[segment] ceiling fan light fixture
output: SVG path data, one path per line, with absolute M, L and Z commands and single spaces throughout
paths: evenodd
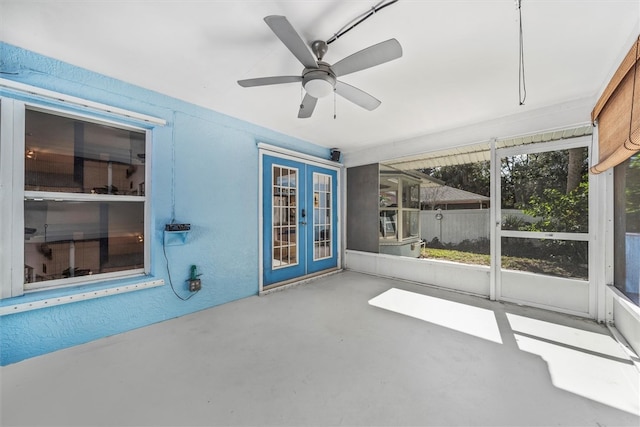
M 333 92 L 334 87 L 329 81 L 321 79 L 315 79 L 307 82 L 304 87 L 306 92 L 315 98 L 319 98 L 324 97 L 328 95 Z
M 334 91 L 336 80 L 334 76 L 324 70 L 318 69 L 307 72 L 303 77 L 303 87 L 307 93 L 315 98 L 321 98 L 330 94 Z

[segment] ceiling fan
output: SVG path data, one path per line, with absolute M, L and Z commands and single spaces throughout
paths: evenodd
M 285 16 L 271 15 L 263 19 L 275 34 L 302 64 L 305 68 L 300 76 L 274 76 L 239 80 L 238 84 L 243 87 L 248 87 L 301 82 L 306 92 L 299 110 L 298 118 L 309 118 L 314 111 L 318 98 L 328 95 L 333 92 L 358 105 L 370 111 L 378 107 L 382 103 L 378 99 L 355 87 L 340 81 L 336 78 L 402 57 L 402 47 L 396 39 L 390 39 L 359 51 L 331 65 L 322 60 L 328 49 L 327 43 L 318 39 L 311 44 L 313 54 Z

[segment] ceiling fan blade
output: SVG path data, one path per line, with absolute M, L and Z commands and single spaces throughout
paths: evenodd
M 370 111 L 376 109 L 381 103 L 381 101 L 359 89 L 343 82 L 337 81 L 335 87 L 335 92 L 346 99 Z
M 303 99 L 298 115 L 298 118 L 307 118 L 311 117 L 316 105 L 318 99 L 312 96 L 307 93 Z
M 286 18 L 283 16 L 271 15 L 264 18 L 264 19 L 267 24 L 276 35 L 303 65 L 307 68 L 317 68 L 317 64 L 315 59 L 309 48 Z
M 266 77 L 238 80 L 238 84 L 243 87 L 249 87 L 280 84 L 288 83 L 301 82 L 303 77 L 299 76 L 274 76 L 272 77 Z
M 339 61 L 331 67 L 335 75 L 338 77 L 368 68 L 402 57 L 402 47 L 396 39 L 390 39 L 388 40 L 371 46 L 355 53 Z

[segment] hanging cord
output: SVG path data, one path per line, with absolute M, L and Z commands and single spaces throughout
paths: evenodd
M 333 91 L 334 97 L 334 103 L 333 101 L 334 107 L 334 117 L 333 115 L 334 121 L 337 117 L 337 109 L 336 96 L 336 92 L 335 87 Z
M 519 16 L 519 105 L 524 105 L 527 96 L 526 89 L 525 69 L 524 60 L 524 45 L 523 36 L 522 13 L 522 0 L 517 0 L 517 5 Z
M 187 297 L 186 298 L 179 295 L 175 289 L 173 284 L 169 266 L 169 261 L 166 252 L 166 246 L 163 239 L 163 252 L 166 263 L 166 268 L 169 280 L 170 286 L 173 292 L 180 300 L 185 301 L 189 300 L 191 298 L 199 292 L 200 291 L 196 291 L 192 293 Z
M 399 0 L 393 0 L 386 2 L 382 0 L 366 12 L 363 13 L 352 20 L 335 33 L 330 39 L 326 41 L 327 45 L 330 44 L 348 32 L 380 10 L 392 4 L 397 2 Z

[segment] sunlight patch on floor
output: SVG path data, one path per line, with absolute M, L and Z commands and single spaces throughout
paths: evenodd
M 559 388 L 601 403 L 640 416 L 640 374 L 618 343 L 610 336 L 515 315 L 507 314 L 519 348 L 523 351 L 538 355 L 547 363 L 553 385 Z
M 419 319 L 483 339 L 502 344 L 502 340 L 495 316 L 493 311 L 428 296 L 393 288 L 368 301 L 368 304 L 381 308 Z
M 589 351 L 618 358 L 628 359 L 627 354 L 617 342 L 609 335 L 579 329 L 539 320 L 523 316 L 507 313 L 506 315 L 513 331 L 564 344 L 570 346 Z

